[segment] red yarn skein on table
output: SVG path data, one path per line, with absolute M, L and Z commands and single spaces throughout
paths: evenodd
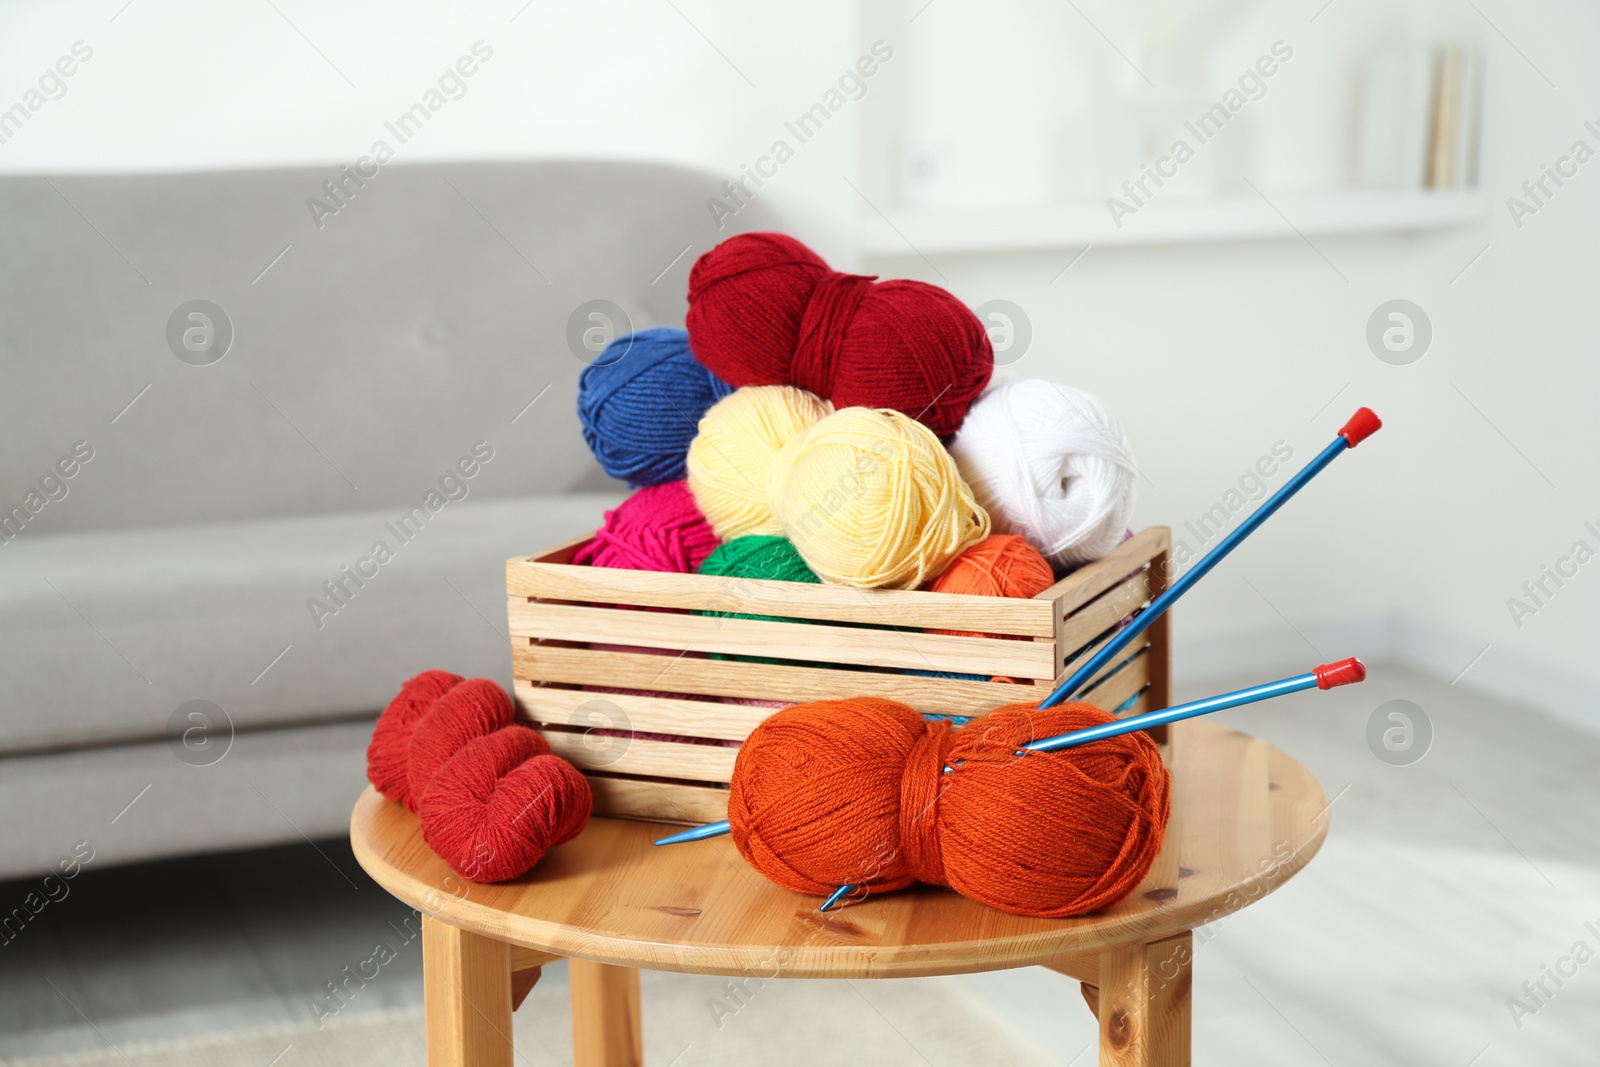
M 550 848 L 576 837 L 585 827 L 593 804 L 588 782 L 575 768 L 555 755 L 539 733 L 515 721 L 514 705 L 503 689 L 487 679 L 466 680 L 444 671 L 427 671 L 410 680 L 380 716 L 368 754 L 368 779 L 380 792 L 417 813 L 425 842 L 458 874 L 475 881 L 494 882 L 516 877 L 533 867 Z
M 686 323 L 695 356 L 720 379 L 734 386 L 790 384 L 829 399 L 838 407 L 893 408 L 922 422 L 940 436 L 953 434 L 993 373 L 993 351 L 987 332 L 974 313 L 946 290 L 910 279 L 876 282 L 874 277 L 836 272 L 802 242 L 776 232 L 732 236 L 700 257 L 690 272 Z
M 956 731 L 891 700 L 864 697 L 802 705 L 776 712 L 755 729 L 739 751 L 729 797 L 729 818 L 734 843 L 749 862 L 774 882 L 798 892 L 824 896 L 845 883 L 884 893 L 921 881 L 945 886 L 1003 911 L 1038 917 L 1066 917 L 1101 910 L 1128 896 L 1146 876 L 1161 846 L 1170 808 L 1170 776 L 1154 743 L 1140 731 L 1053 753 L 1016 754 L 1025 743 L 1109 721 L 1112 716 L 1088 704 L 1066 704 L 1042 711 L 1030 703 L 1002 707 Z
M 415 813 L 416 802 L 409 785 L 408 754 L 412 733 L 435 700 L 463 681 L 461 676 L 443 670 L 427 670 L 403 683 L 400 693 L 389 703 L 377 722 L 367 752 L 367 772 L 369 781 L 380 793 Z

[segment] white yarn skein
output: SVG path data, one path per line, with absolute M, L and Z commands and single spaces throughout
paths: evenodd
M 1070 568 L 1102 557 L 1122 540 L 1134 507 L 1136 471 L 1127 435 L 1101 399 L 1071 387 L 1036 378 L 994 386 L 973 404 L 949 449 L 962 475 L 992 519 L 994 532 L 1020 534 L 1054 564 Z

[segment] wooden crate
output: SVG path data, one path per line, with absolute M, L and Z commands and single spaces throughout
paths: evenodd
M 1023 600 L 576 566 L 570 560 L 589 535 L 507 564 L 508 616 L 513 655 L 514 694 L 520 713 L 590 778 L 597 814 L 693 824 L 725 818 L 727 791 L 737 747 L 638 737 L 637 733 L 740 742 L 773 708 L 733 702 L 740 699 L 796 702 L 874 695 L 895 699 L 928 713 L 974 716 L 1004 704 L 1038 700 L 1104 642 L 1118 625 L 1166 587 L 1170 533 L 1166 527 L 1150 527 L 1121 544 L 1104 558 L 1073 572 L 1033 599 Z M 1162 618 L 1095 677 L 1080 699 L 1124 715 L 1167 706 L 1170 657 L 1168 618 Z M 976 674 L 1009 681 L 973 681 L 916 676 L 907 670 Z M 773 621 L 704 615 L 704 610 L 808 621 Z M 927 629 L 965 630 L 1005 636 L 973 637 L 926 633 Z M 710 653 L 784 661 L 778 663 L 708 657 Z M 589 646 L 631 646 L 636 652 Z

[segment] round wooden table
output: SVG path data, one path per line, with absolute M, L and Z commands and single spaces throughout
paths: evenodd
M 1040 965 L 1078 979 L 1099 1020 L 1101 1065 L 1177 1065 L 1189 1063 L 1191 931 L 1269 894 L 1311 860 L 1326 836 L 1328 804 L 1320 783 L 1301 763 L 1258 739 L 1199 719 L 1171 727 L 1166 755 L 1174 777 L 1173 813 L 1163 851 L 1145 882 L 1129 898 L 1103 913 L 1064 921 L 1008 915 L 943 889 L 921 886 L 818 913 L 818 900 L 776 887 L 744 863 L 728 838 L 666 847 L 651 845 L 666 830 L 659 824 L 596 818 L 579 838 L 552 851 L 533 871 L 509 883 L 475 884 L 457 877 L 422 841 L 415 816 L 368 789 L 355 805 L 350 828 L 354 853 L 365 870 L 390 893 L 422 912 L 429 1067 L 510 1067 L 511 1015 L 548 961 L 570 958 L 575 1060 L 580 1067 L 642 1063 L 638 968 L 752 978 L 888 978 L 971 972 Z

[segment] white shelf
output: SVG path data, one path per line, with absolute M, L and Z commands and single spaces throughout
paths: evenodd
M 860 248 L 866 256 L 998 252 L 1106 246 L 1296 238 L 1296 231 L 1307 236 L 1413 232 L 1473 225 L 1485 219 L 1489 200 L 1481 190 L 1406 193 L 1350 192 L 1269 194 L 1271 203 L 1259 196 L 1149 203 L 1116 226 L 1104 206 L 976 209 L 910 209 L 888 213 L 887 219 L 873 212 L 860 219 Z

